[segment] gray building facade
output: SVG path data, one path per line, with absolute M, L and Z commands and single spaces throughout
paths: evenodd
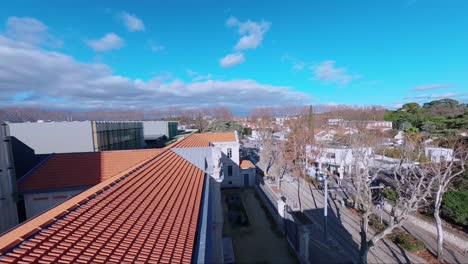
M 177 135 L 178 129 L 178 122 L 174 121 L 143 121 L 144 130 L 144 134 L 145 140 L 150 140 L 160 136 L 166 136 L 167 139 L 171 139 Z
M 35 154 L 65 153 L 76 152 L 90 152 L 108 150 L 116 150 L 135 149 L 142 148 L 144 144 L 143 131 L 143 124 L 140 122 L 127 121 L 129 122 L 111 121 L 83 121 L 81 122 L 48 122 L 26 123 L 8 123 L 10 136 L 32 149 Z

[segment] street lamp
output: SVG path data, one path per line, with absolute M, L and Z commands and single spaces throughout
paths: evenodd
M 324 184 L 324 239 L 327 240 L 327 224 L 328 206 L 328 175 L 322 171 L 318 171 L 319 174 L 322 178 L 322 180 Z

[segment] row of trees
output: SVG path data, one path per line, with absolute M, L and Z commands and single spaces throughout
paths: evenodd
M 38 120 L 55 121 L 72 121 L 95 120 L 111 120 L 115 121 L 136 120 L 174 120 L 178 121 L 183 125 L 187 125 L 202 130 L 209 124 L 208 120 L 216 119 L 229 120 L 233 119 L 232 113 L 227 107 L 209 108 L 203 108 L 183 109 L 171 107 L 170 108 L 150 110 L 98 110 L 79 112 L 81 111 L 70 111 L 48 110 L 32 108 L 6 108 L 0 109 L 0 120 L 14 122 L 34 122 Z

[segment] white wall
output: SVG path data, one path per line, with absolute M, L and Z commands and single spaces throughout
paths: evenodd
M 221 186 L 223 187 L 243 187 L 243 180 L 239 172 L 239 152 L 240 144 L 237 142 L 218 142 L 213 144 L 215 146 L 221 148 L 222 156 L 221 161 L 223 165 L 223 171 L 224 179 Z M 228 148 L 232 148 L 232 157 L 228 158 L 227 154 L 228 152 Z M 232 166 L 232 176 L 228 176 L 228 166 Z
M 53 122 L 31 123 L 10 123 L 9 125 L 10 135 L 15 137 L 34 150 L 36 154 L 62 153 L 73 152 L 94 152 L 92 127 L 90 121 L 84 121 L 82 122 Z
M 83 189 L 74 190 L 68 191 L 61 191 L 41 193 L 36 193 L 24 194 L 25 207 L 26 211 L 26 215 L 27 219 L 34 217 L 52 208 L 78 194 L 87 189 L 85 188 Z
M 453 149 L 443 148 L 430 147 L 426 147 L 425 150 L 425 155 L 433 162 L 450 161 L 454 158 L 453 155 Z

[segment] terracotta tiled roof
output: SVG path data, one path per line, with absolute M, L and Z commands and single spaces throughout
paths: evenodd
M 7 263 L 16 261 L 46 263 L 122 263 L 126 262 L 159 263 L 191 262 L 193 253 L 204 180 L 204 172 L 170 150 L 166 150 L 161 154 L 110 178 L 79 194 L 73 198 L 34 218 L 0 237 L 0 258 L 0 262 Z
M 215 143 L 218 142 L 234 142 L 236 141 L 236 137 L 235 132 L 220 132 L 216 133 L 203 133 L 199 134 L 199 136 L 205 138 L 205 139 Z
M 74 153 L 54 154 L 46 162 L 19 181 L 19 191 L 26 192 L 36 190 L 48 190 L 60 188 L 64 188 L 86 186 L 93 186 L 133 166 L 162 152 L 162 149 L 142 149 L 138 150 L 109 151 L 84 153 Z
M 180 148 L 201 147 L 208 147 L 210 143 L 223 142 L 236 142 L 236 137 L 235 132 L 224 132 L 220 133 L 205 133 L 193 134 L 182 139 L 167 147 L 170 148 Z
M 249 160 L 242 160 L 240 163 L 240 168 L 242 169 L 246 169 L 255 168 L 254 164 Z

